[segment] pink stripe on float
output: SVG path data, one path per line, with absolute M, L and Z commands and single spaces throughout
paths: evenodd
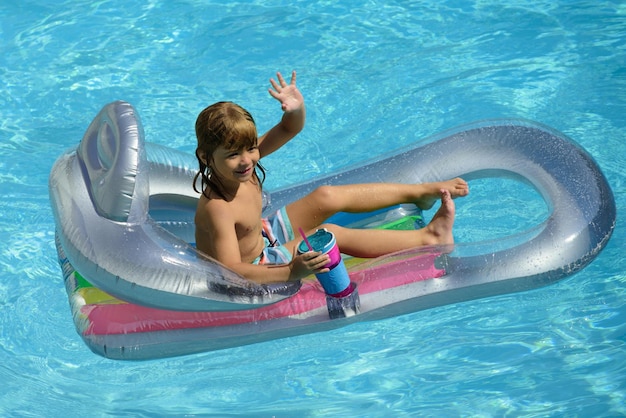
M 89 320 L 89 326 L 84 330 L 83 335 L 101 335 L 149 332 L 169 330 L 228 326 L 303 315 L 326 306 L 326 296 L 318 282 L 305 282 L 297 294 L 280 302 L 254 309 L 223 312 L 191 312 L 164 310 L 129 303 L 115 304 L 98 304 L 82 306 L 81 311 Z M 443 276 L 446 271 L 438 269 L 434 266 L 434 260 L 440 254 L 424 254 L 409 258 L 390 262 L 362 270 L 350 273 L 351 281 L 357 283 L 359 295 L 363 295 Z

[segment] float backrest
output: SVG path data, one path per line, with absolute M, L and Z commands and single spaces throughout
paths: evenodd
M 129 103 L 118 101 L 106 105 L 89 126 L 77 150 L 78 156 L 94 208 L 100 216 L 119 222 L 141 222 L 146 218 L 148 208 L 149 184 L 145 152 L 143 128 L 136 112 Z

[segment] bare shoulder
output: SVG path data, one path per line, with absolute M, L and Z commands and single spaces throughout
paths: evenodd
M 198 203 L 195 216 L 195 223 L 196 227 L 195 236 L 197 249 L 212 257 L 225 263 L 238 261 L 239 253 L 238 240 L 236 234 L 236 221 L 233 215 L 228 202 L 220 199 L 209 199 L 202 197 Z
M 198 203 L 195 216 L 195 221 L 196 227 L 205 230 L 214 230 L 219 225 L 234 224 L 233 213 L 229 203 L 221 199 L 209 199 L 203 196 L 202 196 Z

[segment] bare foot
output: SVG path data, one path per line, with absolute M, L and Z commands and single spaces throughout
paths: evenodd
M 451 198 L 454 199 L 458 197 L 463 197 L 469 195 L 469 187 L 466 181 L 461 178 L 456 178 L 442 182 L 428 183 L 423 185 L 432 191 L 427 193 L 420 199 L 414 202 L 417 207 L 423 210 L 427 210 L 431 208 L 440 196 L 441 189 L 444 189 L 448 191 Z
M 443 188 L 440 190 L 441 202 L 441 206 L 437 211 L 429 224 L 424 228 L 427 232 L 426 245 L 440 245 L 453 244 L 454 240 L 452 232 L 452 228 L 454 223 L 455 213 L 455 205 L 452 199 L 451 194 L 448 190 Z

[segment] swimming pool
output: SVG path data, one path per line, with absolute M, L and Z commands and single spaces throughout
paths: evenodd
M 249 1 L 220 5 L 199 1 L 127 1 L 121 10 L 118 2 L 58 2 L 35 0 L 0 6 L 1 135 L 0 156 L 2 195 L 0 309 L 0 413 L 11 416 L 201 415 L 312 416 L 336 415 L 371 416 L 618 416 L 626 413 L 626 331 L 624 229 L 619 220 L 626 203 L 623 157 L 626 153 L 626 7 L 617 2 L 517 1 L 323 2 Z M 148 140 L 188 151 L 194 150 L 193 125 L 197 112 L 210 102 L 227 99 L 249 108 L 263 131 L 279 118 L 280 110 L 265 90 L 276 69 L 286 73 L 295 68 L 308 106 L 308 125 L 298 139 L 266 160 L 270 189 L 351 164 L 453 126 L 484 118 L 521 117 L 545 123 L 574 138 L 596 158 L 612 186 L 618 206 L 618 225 L 607 248 L 588 268 L 560 283 L 534 291 L 457 304 L 382 321 L 356 324 L 340 330 L 185 357 L 139 363 L 110 361 L 91 354 L 75 332 L 56 259 L 52 216 L 48 205 L 47 175 L 58 154 L 75 145 L 102 105 L 116 99 L 129 100 L 140 112 Z M 457 240 L 472 241 L 522 231 L 545 218 L 546 209 L 532 190 L 513 182 L 491 180 L 472 183 L 472 196 L 458 202 Z

